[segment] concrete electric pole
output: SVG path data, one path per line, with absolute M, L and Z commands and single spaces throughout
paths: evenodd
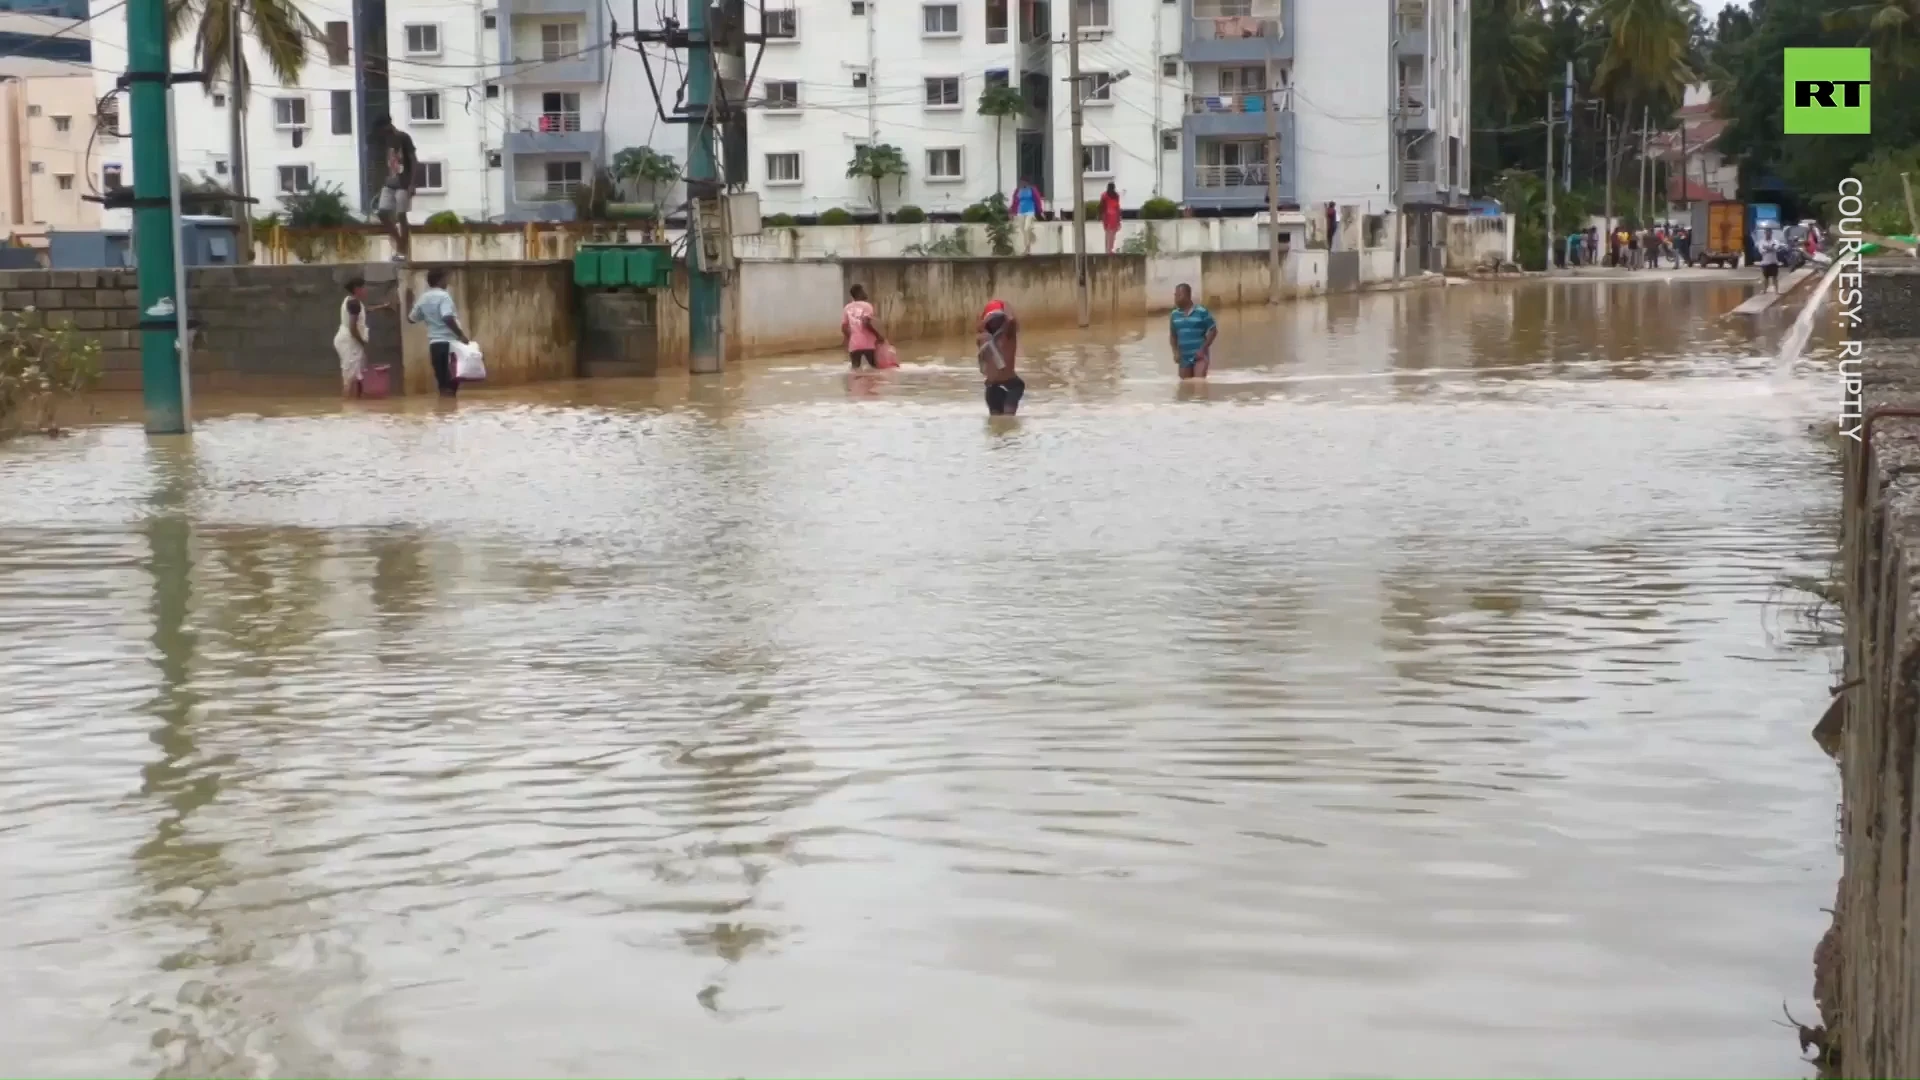
M 1555 251 L 1554 150 L 1555 133 L 1554 108 L 1554 94 L 1549 90 L 1547 97 L 1545 188 L 1545 257 L 1544 270 L 1551 274 L 1555 265 Z
M 178 240 L 172 193 L 178 179 L 171 169 L 168 96 L 171 92 L 167 32 L 167 0 L 127 0 L 128 88 L 133 146 L 134 186 L 132 201 L 140 315 L 141 369 L 146 431 L 150 434 L 184 434 L 188 429 L 186 398 L 188 376 L 179 347 L 185 306 L 179 294 L 179 270 L 175 261 Z
M 1068 58 L 1069 62 L 1068 87 L 1070 110 L 1072 184 L 1070 193 L 1073 215 L 1073 243 L 1078 327 L 1090 326 L 1090 301 L 1086 257 L 1084 180 L 1085 167 L 1083 143 L 1083 88 L 1079 52 L 1079 0 L 1065 0 L 1068 11 Z
M 253 260 L 251 219 L 249 205 L 245 200 L 248 193 L 247 151 L 244 126 L 246 97 L 243 92 L 242 71 L 244 52 L 241 34 L 240 0 L 228 0 L 229 64 L 229 99 L 228 103 L 230 150 L 229 158 L 230 188 L 236 197 L 232 210 L 236 236 L 237 262 L 248 263 Z
M 702 234 L 719 218 L 710 208 L 710 201 L 719 199 L 719 175 L 715 157 L 713 111 L 715 68 L 707 0 L 695 0 L 688 4 L 686 110 L 688 115 L 687 160 L 688 193 L 692 204 L 688 217 L 697 234 L 689 248 L 689 373 L 696 374 L 718 373 L 722 366 L 721 320 L 722 314 L 721 278 L 707 259 Z
M 1279 90 L 1276 71 L 1269 44 L 1270 54 L 1266 62 L 1266 80 L 1267 91 L 1264 109 L 1266 116 L 1266 149 L 1265 160 L 1268 218 L 1268 251 L 1269 273 L 1268 304 L 1278 304 L 1280 296 L 1281 260 L 1278 223 L 1278 172 L 1280 161 L 1278 146 L 1278 122 Z

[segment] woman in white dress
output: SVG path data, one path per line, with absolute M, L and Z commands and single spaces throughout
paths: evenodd
M 340 309 L 340 324 L 334 342 L 340 361 L 344 395 L 350 398 L 362 396 L 362 380 L 366 370 L 368 357 L 368 341 L 366 283 L 361 277 L 354 277 L 345 284 L 346 294 Z

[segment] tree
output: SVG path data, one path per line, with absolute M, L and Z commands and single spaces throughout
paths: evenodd
M 648 146 L 624 148 L 615 155 L 611 170 L 614 177 L 630 185 L 645 184 L 652 201 L 658 202 L 660 187 L 669 187 L 680 180 L 682 171 L 678 163 L 671 155 L 659 152 Z
M 1002 165 L 1002 127 L 1007 117 L 1016 117 L 1026 109 L 1026 101 L 1019 90 L 1006 83 L 989 83 L 982 91 L 976 109 L 981 115 L 995 118 L 995 147 L 996 191 L 1004 192 Z
M 213 83 L 227 79 L 231 52 L 229 32 L 234 23 L 232 7 L 236 4 L 252 32 L 253 41 L 265 55 L 273 75 L 281 85 L 298 85 L 306 61 L 308 39 L 325 40 L 324 34 L 292 0 L 169 0 L 167 10 L 167 30 L 170 43 L 191 31 L 194 42 L 196 63 L 207 81 L 202 88 L 211 93 Z M 243 56 L 236 84 L 243 97 L 250 88 L 252 74 Z
M 884 216 L 881 192 L 885 180 L 906 175 L 908 171 L 906 160 L 898 148 L 889 144 L 882 143 L 877 145 L 859 147 L 851 160 L 846 174 L 847 178 L 867 178 L 873 182 L 875 210 Z
M 1538 116 L 1546 90 L 1547 28 L 1537 4 L 1529 0 L 1479 0 L 1473 5 L 1471 55 L 1472 105 L 1484 137 L 1474 139 L 1483 177 L 1502 164 L 1502 129 L 1511 126 L 1517 115 Z

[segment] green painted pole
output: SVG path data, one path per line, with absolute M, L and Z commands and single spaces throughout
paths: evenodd
M 130 111 L 132 127 L 135 207 L 134 225 L 141 318 L 142 381 L 146 429 L 149 434 L 178 434 L 186 432 L 185 379 L 177 349 L 177 322 L 160 327 L 159 320 L 171 320 L 176 307 L 175 223 L 169 199 L 175 177 L 171 176 L 167 107 L 169 61 L 166 26 L 166 0 L 127 0 Z
M 715 131 L 710 110 L 714 87 L 714 65 L 707 0 L 693 0 L 688 5 L 689 50 L 686 107 L 694 119 L 688 124 L 687 175 L 690 181 L 716 183 L 719 177 L 715 154 Z M 693 256 L 689 266 L 689 372 L 695 374 L 718 373 L 721 369 L 721 278 L 707 267 L 693 265 L 704 261 L 698 245 L 688 245 Z M 694 212 L 689 219 L 699 221 L 701 216 Z

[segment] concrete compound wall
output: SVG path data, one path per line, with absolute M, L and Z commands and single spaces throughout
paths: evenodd
M 1920 846 L 1915 843 L 1916 718 L 1920 718 L 1920 419 L 1888 418 L 1875 422 L 1865 443 L 1846 442 L 1841 551 L 1845 662 L 1839 695 L 1814 735 L 1839 761 L 1842 780 L 1843 865 L 1832 928 L 1815 951 L 1815 994 L 1825 1026 L 1819 1034 L 1829 1074 L 1851 1076 L 1920 1076 Z M 1870 273 L 1865 284 L 1862 325 L 1865 410 L 1887 407 L 1920 408 L 1920 269 Z

